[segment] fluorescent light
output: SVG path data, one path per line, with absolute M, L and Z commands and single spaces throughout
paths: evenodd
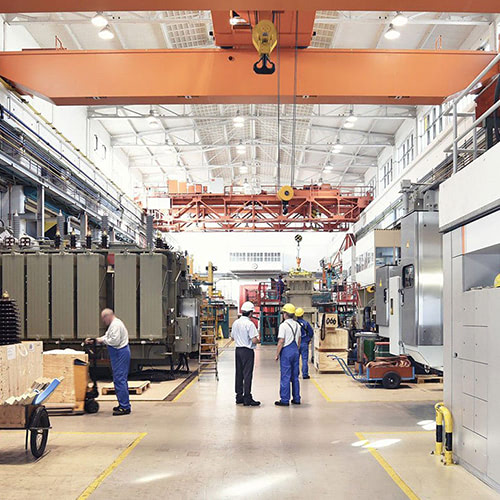
M 325 172 L 331 172 L 333 169 L 333 167 L 331 166 L 326 166 L 324 169 Z
M 238 154 L 244 154 L 246 151 L 246 146 L 244 144 L 240 143 L 236 146 L 236 150 Z
M 95 16 L 92 17 L 91 21 L 94 26 L 101 28 L 107 26 L 108 22 L 106 18 L 102 13 L 103 12 L 97 12 Z
M 233 118 L 233 123 L 236 128 L 242 128 L 244 125 L 245 120 L 244 117 L 238 115 Z
M 358 117 L 355 116 L 351 114 L 352 115 L 349 115 L 346 119 L 347 122 L 351 123 L 355 123 L 357 121 Z
M 391 23 L 388 29 L 385 33 L 384 35 L 386 39 L 390 40 L 394 40 L 399 38 L 400 36 L 400 32 L 396 30 L 392 24 Z
M 240 166 L 239 169 L 240 173 L 244 174 L 248 173 L 248 167 L 244 165 Z
M 158 118 L 152 115 L 149 117 L 148 118 L 148 123 L 149 127 L 153 128 L 157 128 L 161 125 Z
M 108 25 L 101 30 L 99 32 L 99 37 L 102 39 L 106 40 L 110 40 L 114 38 L 114 34 L 109 27 Z
M 344 146 L 342 144 L 338 143 L 337 142 L 334 146 L 334 150 L 336 151 L 340 151 L 342 150 Z
M 346 121 L 344 124 L 344 128 L 350 129 L 354 127 L 354 122 Z
M 397 12 L 396 15 L 392 21 L 392 24 L 395 26 L 399 27 L 404 26 L 408 23 L 408 19 L 405 15 L 400 12 Z

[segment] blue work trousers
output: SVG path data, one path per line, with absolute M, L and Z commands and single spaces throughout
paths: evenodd
M 309 348 L 309 341 L 302 339 L 301 344 L 299 349 L 300 355 L 302 359 L 302 373 L 303 377 L 305 377 L 309 376 L 308 364 Z
M 115 348 L 111 346 L 107 346 L 112 368 L 113 381 L 118 401 L 120 407 L 127 409 L 131 408 L 129 397 L 128 379 L 131 355 L 129 346 L 128 345 L 120 349 Z
M 284 403 L 289 403 L 290 399 L 290 383 L 292 386 L 293 401 L 300 402 L 299 370 L 299 349 L 295 341 L 290 344 L 281 350 L 280 359 L 280 369 L 281 373 L 280 386 L 280 400 Z

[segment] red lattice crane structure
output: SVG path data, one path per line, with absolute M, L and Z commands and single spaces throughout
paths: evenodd
M 348 230 L 350 225 L 358 220 L 361 213 L 373 199 L 372 193 L 366 188 L 343 188 L 322 185 L 293 190 L 293 198 L 283 202 L 276 193 L 246 194 L 223 193 L 219 194 L 207 193 L 196 194 L 192 193 L 170 195 L 171 207 L 165 214 L 159 215 L 155 218 L 155 227 L 162 231 L 174 232 L 191 231 L 280 231 L 295 231 L 314 230 L 330 232 Z

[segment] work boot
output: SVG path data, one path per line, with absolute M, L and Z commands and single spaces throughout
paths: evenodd
M 236 398 L 236 404 L 239 405 L 240 405 L 244 403 L 244 400 L 239 398 Z
M 305 375 L 304 374 L 303 379 L 310 379 L 310 376 L 309 375 Z
M 260 401 L 256 401 L 252 399 L 251 400 L 244 402 L 244 406 L 260 406 L 261 402 Z
M 131 409 L 127 409 L 122 407 L 118 407 L 118 409 L 114 410 L 113 411 L 113 415 L 116 416 L 123 415 L 127 415 L 131 413 Z
M 291 403 L 294 405 L 300 405 L 301 403 L 302 402 L 298 401 L 292 399 Z
M 280 401 L 275 401 L 275 405 L 277 406 L 281 406 L 285 407 L 289 406 L 289 405 L 288 401 L 287 403 Z

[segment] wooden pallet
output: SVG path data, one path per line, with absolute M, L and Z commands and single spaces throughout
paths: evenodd
M 442 376 L 434 375 L 417 375 L 415 376 L 417 384 L 430 383 L 443 383 L 443 378 Z
M 128 383 L 129 389 L 129 393 L 132 394 L 139 395 L 149 388 L 151 384 L 150 381 L 129 381 Z M 115 394 L 114 384 L 110 383 L 100 387 L 101 393 L 103 395 Z

